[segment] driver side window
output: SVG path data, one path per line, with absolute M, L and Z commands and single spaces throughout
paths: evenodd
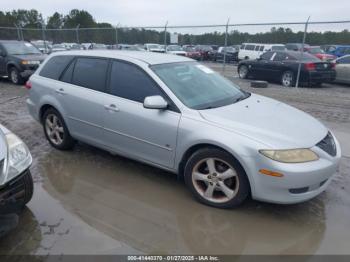
M 267 52 L 263 54 L 259 57 L 263 60 L 270 60 L 274 53 L 275 52 Z

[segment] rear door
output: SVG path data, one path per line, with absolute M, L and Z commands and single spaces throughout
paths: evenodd
M 102 136 L 104 106 L 107 94 L 106 93 L 106 80 L 109 60 L 104 58 L 90 57 L 78 57 L 66 70 L 62 75 L 60 85 L 57 85 L 55 92 L 56 97 L 60 100 L 64 108 L 68 126 L 70 131 L 73 136 L 81 140 L 96 144 L 102 144 L 103 141 Z
M 109 90 L 110 94 L 104 102 L 104 126 L 105 130 L 104 135 L 106 144 L 114 150 L 132 157 L 159 165 L 168 168 L 173 168 L 175 155 L 178 126 L 181 115 L 179 111 L 175 107 L 152 78 L 142 69 L 136 65 L 125 61 L 113 60 L 111 67 Z M 167 110 L 148 109 L 143 107 L 145 97 L 154 95 L 159 95 L 166 99 L 170 105 Z
M 347 57 L 344 57 L 337 59 L 336 70 L 336 79 L 337 81 L 350 83 L 350 56 L 345 56 Z

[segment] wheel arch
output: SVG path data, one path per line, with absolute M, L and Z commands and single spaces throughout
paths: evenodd
M 197 151 L 204 148 L 212 148 L 221 150 L 231 155 L 232 157 L 242 169 L 244 172 L 249 182 L 250 191 L 250 195 L 253 187 L 252 180 L 248 174 L 244 165 L 237 154 L 236 154 L 224 146 L 222 145 L 217 145 L 213 143 L 207 142 L 202 142 L 204 143 L 200 143 L 192 145 L 188 148 L 186 150 L 182 156 L 180 161 L 179 162 L 177 172 L 179 178 L 183 180 L 184 174 L 184 170 L 187 162 L 190 157 Z
M 14 62 L 10 61 L 11 62 L 8 62 L 6 66 L 6 71 L 8 75 L 9 73 L 10 69 L 14 67 L 18 70 L 20 70 L 19 66 Z

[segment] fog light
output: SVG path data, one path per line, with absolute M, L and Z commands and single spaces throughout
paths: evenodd
M 276 177 L 283 177 L 283 174 L 276 172 L 265 169 L 260 169 L 259 172 L 265 175 Z

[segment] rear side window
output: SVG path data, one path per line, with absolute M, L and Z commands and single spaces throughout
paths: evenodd
M 285 53 L 277 52 L 273 60 L 276 61 L 282 61 L 286 60 L 286 55 Z
M 72 80 L 72 84 L 73 84 L 91 89 L 104 92 L 105 91 L 106 75 L 107 75 L 108 61 L 107 59 L 93 58 L 78 58 L 76 61 L 73 74 Z
M 255 48 L 255 51 L 259 51 L 260 47 L 258 44 Z
M 162 95 L 162 94 L 155 82 L 141 69 L 134 65 L 125 62 L 113 61 L 111 70 L 110 87 L 110 93 L 113 95 L 131 100 L 142 103 L 144 102 L 145 97 L 150 96 L 158 95 Z
M 67 66 L 72 60 L 74 56 L 54 56 L 48 61 L 47 62 L 42 69 L 39 74 L 41 76 L 56 80 L 58 80 L 64 70 Z
M 265 46 L 260 46 L 260 50 L 258 51 L 264 51 Z
M 337 63 L 342 64 L 350 64 L 350 56 L 346 56 L 348 57 L 344 57 L 337 60 Z

